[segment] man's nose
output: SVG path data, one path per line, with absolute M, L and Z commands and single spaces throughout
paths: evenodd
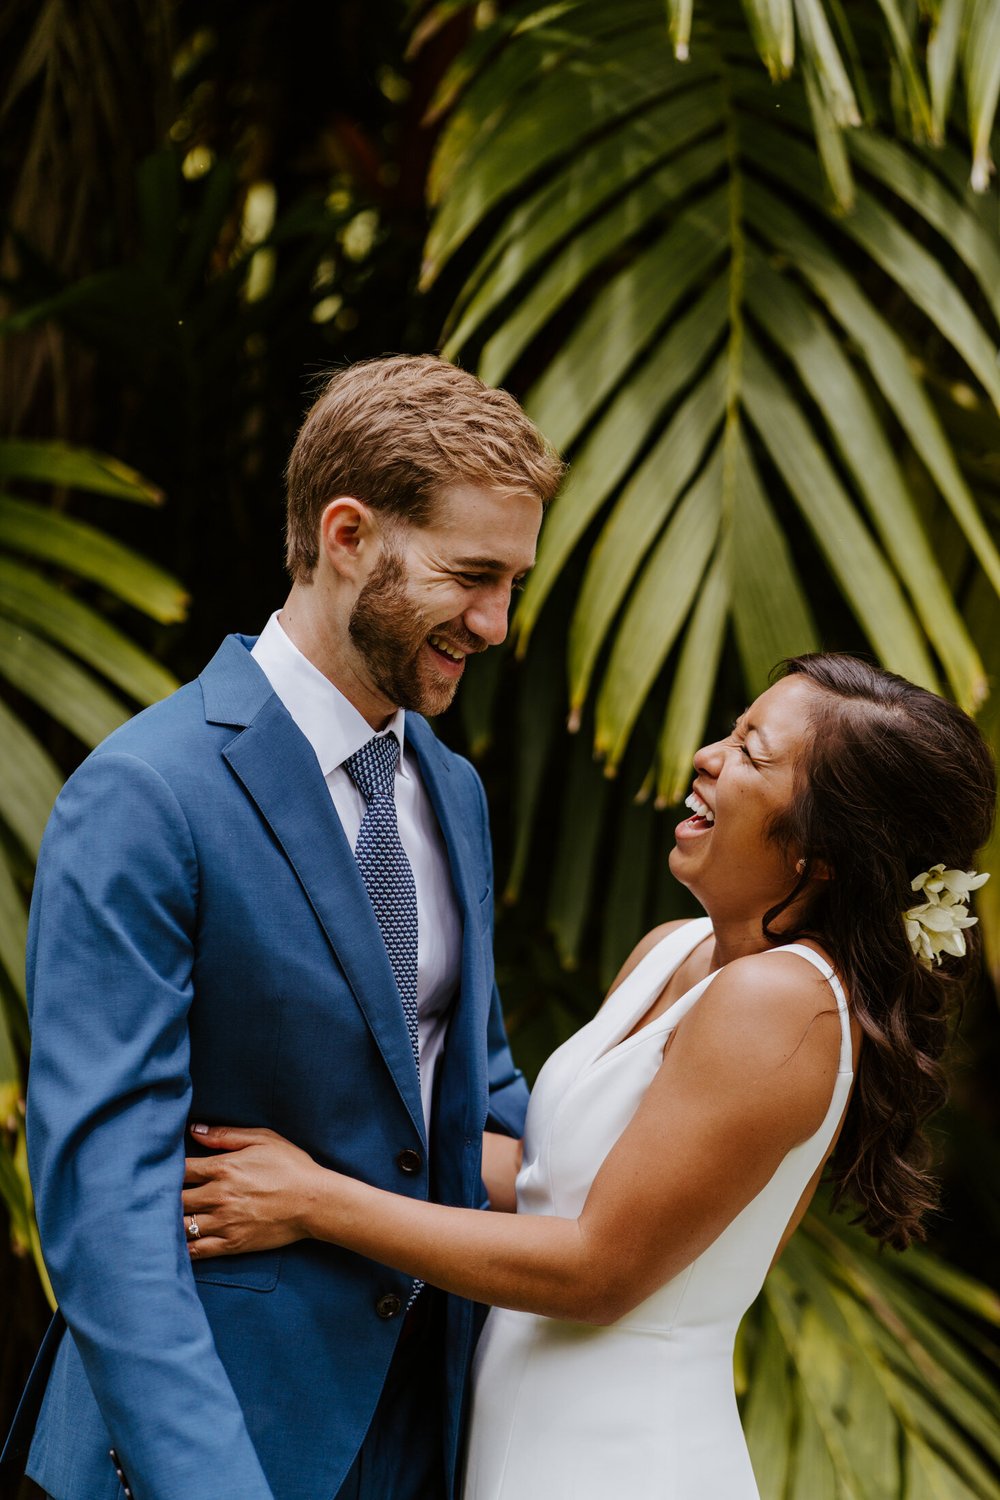
M 500 645 L 507 636 L 510 599 L 510 590 L 492 590 L 479 598 L 464 611 L 463 620 L 467 629 L 490 645 Z

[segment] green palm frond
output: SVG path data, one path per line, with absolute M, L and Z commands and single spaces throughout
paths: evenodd
M 13 1150 L 0 1149 L 0 1188 L 18 1245 L 35 1254 L 45 1284 L 33 1219 L 18 1109 L 23 1090 L 22 1063 L 27 1054 L 24 966 L 27 893 L 44 826 L 62 781 L 61 771 L 38 735 L 40 726 L 51 719 L 89 749 L 130 716 L 136 706 L 152 703 L 177 687 L 175 679 L 100 612 L 100 593 L 114 595 L 160 623 L 182 619 L 186 606 L 185 592 L 167 573 L 89 524 L 40 503 L 11 494 L 10 486 L 46 484 L 85 491 L 144 504 L 159 503 L 159 491 L 114 458 L 58 443 L 2 438 L 0 446 L 0 720 L 4 744 L 5 774 L 0 780 L 0 1127 Z
M 1000 1300 L 992 1291 L 922 1251 L 880 1255 L 863 1235 L 815 1210 L 788 1246 L 742 1328 L 737 1366 L 747 1438 L 764 1500 L 809 1500 L 818 1495 L 873 1500 L 898 1500 L 899 1496 L 926 1496 L 935 1500 L 996 1500 L 1000 1444 L 1000 1398 L 997 1393 L 995 1332 L 1000 1326 Z M 984 1326 L 994 1333 L 985 1362 L 982 1354 Z
M 654 0 L 609 7 L 584 0 L 543 12 L 527 5 L 510 12 L 452 103 L 431 182 L 437 209 L 426 252 L 426 280 L 457 255 L 472 265 L 451 317 L 445 353 L 476 362 L 485 379 L 523 389 L 530 414 L 570 459 L 570 475 L 546 522 L 537 561 L 514 621 L 518 655 L 525 655 L 559 581 L 580 574 L 568 632 L 568 709 L 571 728 L 594 706 L 594 750 L 614 772 L 647 705 L 663 716 L 653 771 L 661 805 L 680 800 L 714 699 L 714 679 L 732 643 L 749 696 L 760 690 L 775 659 L 856 632 L 883 663 L 976 709 L 988 692 L 985 667 L 924 524 L 923 493 L 929 488 L 946 508 L 993 592 L 1000 591 L 1000 556 L 921 370 L 929 337 L 944 350 L 940 359 L 1000 410 L 1000 251 L 963 183 L 919 142 L 892 138 L 887 103 L 867 127 L 842 131 L 855 112 L 836 30 L 819 0 L 792 5 L 798 59 L 807 75 L 773 88 L 757 60 L 762 55 L 776 78 L 790 72 L 788 7 L 777 3 L 724 4 L 686 6 L 668 6 L 675 47 Z M 878 9 L 909 129 L 933 137 L 931 114 L 950 84 L 940 69 L 954 17 L 942 6 L 935 19 L 934 87 L 926 86 L 903 10 L 887 0 Z M 809 69 L 850 169 L 851 209 L 836 202 L 818 150 Z M 830 607 L 817 615 L 812 582 L 817 557 Z M 969 107 L 992 120 L 985 84 Z M 982 17 L 960 16 L 962 47 Z M 688 40 L 690 62 L 675 61 L 677 39 Z

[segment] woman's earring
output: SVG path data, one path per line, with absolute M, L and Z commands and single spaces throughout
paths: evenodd
M 806 863 L 804 858 L 800 858 L 796 864 L 796 872 L 801 875 L 805 869 Z

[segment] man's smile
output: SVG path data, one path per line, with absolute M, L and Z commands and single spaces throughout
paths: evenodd
M 433 632 L 428 638 L 428 642 L 437 654 L 446 656 L 451 662 L 462 663 L 467 653 L 445 641 L 443 637 Z

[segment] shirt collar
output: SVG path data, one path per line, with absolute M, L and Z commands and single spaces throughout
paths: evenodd
M 328 775 L 377 734 L 394 733 L 400 745 L 398 773 L 409 776 L 404 755 L 405 711 L 399 708 L 384 729 L 376 732 L 348 699 L 294 644 L 281 625 L 277 611 L 269 619 L 252 650 L 252 655 L 293 720 L 312 746 L 324 776 Z

